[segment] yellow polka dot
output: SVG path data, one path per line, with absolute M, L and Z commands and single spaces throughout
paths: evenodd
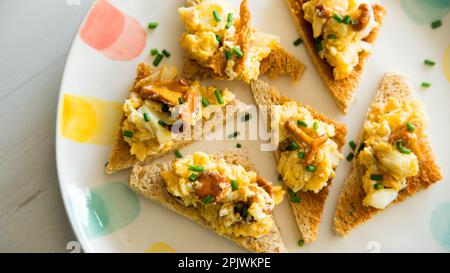
M 159 242 L 151 245 L 145 252 L 148 253 L 176 253 L 176 250 L 167 244 L 163 242 Z
M 449 45 L 444 52 L 442 61 L 444 74 L 448 81 L 450 82 L 450 45 Z
M 110 102 L 87 96 L 80 96 L 69 94 L 64 94 L 63 101 L 61 123 L 61 132 L 64 137 L 77 142 L 104 145 L 111 145 L 114 141 L 118 129 L 122 114 L 121 109 L 121 104 L 117 102 Z

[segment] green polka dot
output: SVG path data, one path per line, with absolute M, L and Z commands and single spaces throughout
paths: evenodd
M 418 25 L 425 25 L 429 24 L 434 21 L 443 19 L 446 14 L 450 12 L 450 0 L 400 0 L 400 3 L 404 11 L 407 15 L 409 19 Z
M 87 223 L 84 223 L 84 228 L 88 237 L 96 237 L 111 233 L 115 231 L 123 228 L 133 222 L 139 214 L 140 210 L 139 200 L 135 194 L 125 185 L 119 182 L 114 182 L 90 189 L 86 199 L 86 203 L 88 210 L 88 216 Z
M 450 203 L 442 203 L 435 208 L 432 213 L 431 218 L 431 232 L 434 239 L 443 247 L 448 250 L 450 250 Z

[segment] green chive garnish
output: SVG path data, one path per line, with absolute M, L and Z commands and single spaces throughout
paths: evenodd
M 189 180 L 192 182 L 194 182 L 198 179 L 198 175 L 194 173 L 193 173 L 189 176 Z
M 299 38 L 293 42 L 294 47 L 295 46 L 298 46 L 299 45 L 303 42 L 301 38 Z
M 332 17 L 333 19 L 340 23 L 342 23 L 343 19 L 342 16 L 339 15 L 335 13 Z
M 216 22 L 220 22 L 221 20 L 220 16 L 218 12 L 214 10 L 213 13 L 214 18 Z
M 151 56 L 154 56 L 158 54 L 158 50 L 156 48 L 152 48 L 154 49 L 151 49 L 150 54 L 151 52 Z
M 298 158 L 303 159 L 305 155 L 305 152 L 304 151 L 300 151 L 298 154 Z
M 132 131 L 128 131 L 127 130 L 123 131 L 123 134 L 125 137 L 132 138 L 134 134 Z
M 321 37 L 319 37 L 315 39 L 315 43 L 316 51 L 319 52 L 323 50 L 322 40 Z
M 407 129 L 409 132 L 413 132 L 415 129 L 414 125 L 412 123 L 408 122 L 406 123 Z
M 354 154 L 353 153 L 349 153 L 347 157 L 346 158 L 347 161 L 350 161 L 354 158 Z
M 373 188 L 377 190 L 383 188 L 383 184 L 381 183 L 377 183 L 373 185 Z
M 148 114 L 149 113 L 144 113 L 143 116 L 145 122 L 146 122 L 150 121 Z
M 209 105 L 209 102 L 206 98 L 202 97 L 202 104 L 205 108 L 206 107 Z
M 316 171 L 316 167 L 313 165 L 308 165 L 306 168 L 307 171 L 311 172 L 315 172 Z
M 232 25 L 233 13 L 228 13 L 227 19 L 227 23 L 225 27 L 225 29 L 229 29 Z
M 236 137 L 240 135 L 240 132 L 237 131 L 233 133 L 228 135 L 228 139 L 236 138 Z
M 155 58 L 153 62 L 153 65 L 156 67 L 159 65 L 162 60 L 164 56 L 163 54 L 158 53 Z
M 356 149 L 356 145 L 355 140 L 354 142 L 353 140 L 349 142 L 349 146 L 353 149 L 351 150 L 354 150 Z
M 424 62 L 425 65 L 434 66 L 435 64 L 435 62 L 434 61 L 429 59 L 425 59 Z
M 241 119 L 242 122 L 245 122 L 251 119 L 251 117 L 252 117 L 250 113 L 246 113 Z
M 405 154 L 410 154 L 411 152 L 411 150 L 403 146 L 401 141 L 397 141 L 396 143 L 396 147 L 399 152 Z
M 237 180 L 233 179 L 231 181 L 231 187 L 233 191 L 239 190 L 238 189 L 238 185 Z
M 431 83 L 427 82 L 422 82 L 421 86 L 423 87 L 421 88 L 429 88 L 431 85 Z
M 243 146 L 239 143 L 237 143 L 236 146 L 237 148 L 241 148 Z
M 342 23 L 343 23 L 347 25 L 351 22 L 351 17 L 348 15 L 346 15 L 343 20 Z
M 221 91 L 218 89 L 217 88 L 214 92 L 214 94 L 219 104 L 224 104 L 224 101 L 222 97 Z
M 183 104 L 183 99 L 184 98 L 180 97 L 178 99 L 179 104 Z
M 216 34 L 215 36 L 218 43 L 220 44 L 222 40 L 223 39 L 219 36 L 221 35 Z
M 435 29 L 441 26 L 442 25 L 442 21 L 440 20 L 438 20 L 431 23 L 431 28 L 434 29 Z
M 203 173 L 204 171 L 204 167 L 202 166 L 189 165 L 188 168 L 188 169 L 192 171 L 197 172 Z
M 175 150 L 175 152 L 174 152 L 176 157 L 178 158 L 182 158 L 183 156 L 179 150 Z
M 281 174 L 278 175 L 278 180 L 281 181 L 283 180 L 283 178 Z
M 157 28 L 159 24 L 156 22 L 151 22 L 148 24 L 148 28 L 151 29 L 156 29 Z
M 203 201 L 204 204 L 208 204 L 212 202 L 213 201 L 213 197 L 210 195 L 209 195 L 205 197 Z
M 330 40 L 334 40 L 338 37 L 337 36 L 333 34 L 329 34 L 328 36 L 327 34 L 327 39 Z
M 169 105 L 168 105 L 164 103 L 161 105 L 161 108 L 162 112 L 170 112 L 170 108 Z
M 170 52 L 165 49 L 162 51 L 162 52 L 165 57 L 170 57 L 171 56 Z
M 318 129 L 318 122 L 316 121 L 314 121 L 313 125 L 313 129 L 316 130 Z
M 382 181 L 383 179 L 383 175 L 376 174 L 372 174 L 370 177 L 371 180 L 378 181 Z
M 243 53 L 239 47 L 235 46 L 234 48 L 233 46 L 233 52 L 238 58 L 242 58 L 244 54 Z
M 225 51 L 225 56 L 226 60 L 230 60 L 232 56 L 232 55 L 231 51 L 227 51 L 229 50 Z
M 241 216 L 244 218 L 246 218 L 248 214 L 248 208 L 245 206 L 243 206 L 240 212 Z
M 293 190 L 289 188 L 288 190 L 288 194 L 290 198 L 290 201 L 294 203 L 300 203 L 301 199 L 297 196 L 295 192 L 291 191 Z
M 289 150 L 293 151 L 294 150 L 298 149 L 298 144 L 294 141 L 292 141 L 289 145 Z
M 298 245 L 301 247 L 305 246 L 304 245 L 304 240 L 302 239 L 300 240 L 298 240 Z
M 307 123 L 301 120 L 298 120 L 297 123 L 299 126 L 306 127 L 308 126 Z
M 158 121 L 158 122 L 162 127 L 166 127 L 168 125 L 165 121 L 161 120 Z
M 363 149 L 367 146 L 366 145 L 363 141 L 363 143 L 361 143 L 358 149 L 358 153 L 359 153 L 363 150 L 365 150 Z

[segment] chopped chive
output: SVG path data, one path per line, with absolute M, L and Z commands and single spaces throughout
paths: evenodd
M 152 48 L 154 49 L 151 49 L 150 54 L 151 52 L 151 56 L 154 56 L 158 54 L 158 50 L 156 48 Z
M 353 150 L 357 149 L 356 148 L 356 144 L 355 141 L 351 140 L 349 143 L 349 145 L 352 149 Z
M 354 156 L 354 154 L 353 153 L 349 153 L 347 157 L 346 158 L 347 161 L 349 161 L 353 160 Z
M 150 121 L 148 114 L 148 113 L 145 112 L 143 115 L 144 121 L 146 122 Z
M 151 29 L 156 29 L 157 28 L 159 24 L 156 22 L 151 22 L 148 24 L 148 28 Z
M 283 178 L 281 174 L 278 175 L 278 180 L 281 181 L 283 180 Z
M 358 21 L 352 18 L 350 23 L 353 25 L 357 25 Z
M 343 20 L 342 23 L 346 24 L 346 25 L 350 24 L 351 20 L 351 17 L 348 15 L 346 15 Z
M 233 46 L 233 52 L 238 58 L 242 58 L 244 54 L 243 53 L 239 47 L 235 46 L 234 48 Z
M 315 172 L 316 171 L 316 167 L 313 165 L 308 165 L 307 167 L 306 165 L 306 170 L 310 172 Z
M 221 20 L 219 13 L 215 10 L 213 12 L 213 16 L 216 22 L 220 22 Z
M 162 51 L 162 52 L 165 57 L 170 57 L 171 56 L 170 52 L 165 49 Z
M 109 163 L 109 161 L 108 161 L 104 164 L 105 168 Z
M 408 122 L 406 123 L 407 129 L 409 132 L 413 132 L 415 129 L 414 125 L 412 123 Z
M 226 51 L 225 52 L 225 56 L 226 60 L 230 60 L 232 56 L 232 52 L 228 50 Z
M 298 149 L 298 144 L 294 141 L 292 141 L 289 145 L 289 150 L 293 151 L 294 150 Z
M 438 20 L 431 23 L 431 28 L 434 29 L 435 29 L 441 26 L 442 25 L 442 21 L 440 20 Z
M 158 121 L 158 122 L 162 127 L 166 127 L 168 125 L 165 121 L 161 120 Z
M 319 52 L 323 50 L 322 39 L 320 36 L 319 38 L 317 38 L 315 39 L 315 43 L 316 51 Z
M 233 15 L 233 13 L 229 12 L 231 13 L 228 13 L 227 19 L 227 23 L 225 27 L 225 29 L 229 29 L 232 25 L 233 21 L 232 23 Z
M 366 145 L 363 141 L 363 143 L 361 143 L 358 149 L 358 153 L 359 153 L 363 150 L 365 150 L 363 149 L 367 146 Z
M 399 152 L 405 154 L 410 154 L 411 152 L 411 150 L 403 146 L 401 141 L 397 141 L 396 143 L 396 147 Z
M 228 139 L 236 138 L 236 137 L 240 135 L 240 132 L 237 131 L 233 133 L 228 135 Z
M 209 105 L 209 102 L 206 98 L 202 97 L 202 104 L 205 108 L 206 107 Z
M 335 13 L 332 17 L 333 19 L 340 23 L 342 23 L 343 19 L 342 16 L 339 15 Z
M 376 174 L 372 174 L 370 177 L 371 180 L 378 181 L 382 181 L 384 179 L 383 176 L 383 175 Z
M 241 216 L 244 218 L 246 218 L 248 214 L 248 208 L 245 206 L 243 206 L 240 212 Z
M 252 117 L 250 113 L 246 113 L 241 119 L 242 123 L 243 122 L 249 121 Z
M 333 34 L 329 34 L 328 36 L 327 34 L 327 39 L 330 40 L 334 40 L 338 37 L 337 36 Z
M 298 158 L 303 159 L 305 155 L 305 152 L 303 151 L 298 152 L 298 156 L 297 154 Z
M 127 130 L 123 131 L 123 134 L 125 137 L 132 138 L 134 134 L 132 131 L 128 131 Z
M 373 185 L 373 188 L 377 190 L 383 188 L 383 184 L 381 183 L 377 183 Z
M 194 182 L 198 179 L 198 175 L 194 173 L 193 173 L 189 176 L 189 180 L 192 182 Z
M 178 158 L 182 158 L 183 156 L 179 150 L 175 150 L 175 152 L 174 152 L 176 157 Z
M 153 62 L 153 65 L 156 67 L 159 65 L 162 60 L 164 56 L 163 54 L 158 53 L 155 58 Z
M 164 103 L 161 105 L 161 108 L 162 112 L 170 112 L 170 108 L 169 105 L 168 105 Z
M 423 87 L 421 88 L 429 88 L 431 85 L 431 83 L 427 82 L 422 82 L 421 86 Z
M 219 104 L 224 104 L 224 101 L 220 90 L 218 89 L 217 88 L 214 92 L 214 94 Z
M 318 129 L 318 122 L 316 121 L 314 121 L 313 125 L 313 129 L 316 130 Z
M 239 190 L 238 189 L 238 185 L 237 180 L 233 179 L 231 179 L 231 187 L 233 191 Z
M 304 127 L 307 127 L 308 126 L 307 123 L 301 120 L 298 120 L 297 123 L 297 125 Z
M 204 167 L 202 166 L 189 165 L 188 168 L 190 170 L 196 172 L 200 172 L 200 173 L 204 172 Z
M 206 196 L 203 200 L 203 203 L 206 204 L 208 204 L 212 202 L 213 201 L 213 197 L 210 195 Z
M 178 99 L 179 104 L 183 104 L 183 99 L 184 98 L 180 97 Z
M 298 240 L 298 246 L 303 247 L 304 245 L 304 240 L 302 239 L 300 240 Z
M 425 59 L 424 62 L 425 65 L 434 66 L 435 64 L 435 62 L 434 61 L 429 59 Z
M 237 143 L 236 146 L 237 148 L 241 148 L 243 146 L 239 143 Z
M 301 200 L 300 197 L 297 196 L 295 192 L 291 191 L 293 190 L 289 188 L 288 190 L 288 194 L 290 198 L 290 201 L 293 203 L 300 203 Z
M 217 34 L 215 36 L 218 43 L 220 44 L 222 40 L 221 36 Z
M 303 42 L 301 38 L 299 38 L 293 42 L 293 44 L 294 46 L 298 46 Z

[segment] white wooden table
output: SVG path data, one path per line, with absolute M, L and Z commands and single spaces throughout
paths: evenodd
M 73 36 L 93 0 L 0 0 L 0 183 L 0 252 L 67 252 L 66 246 L 68 242 L 76 240 L 66 215 L 59 190 L 55 159 L 55 124 L 58 94 L 65 61 Z

